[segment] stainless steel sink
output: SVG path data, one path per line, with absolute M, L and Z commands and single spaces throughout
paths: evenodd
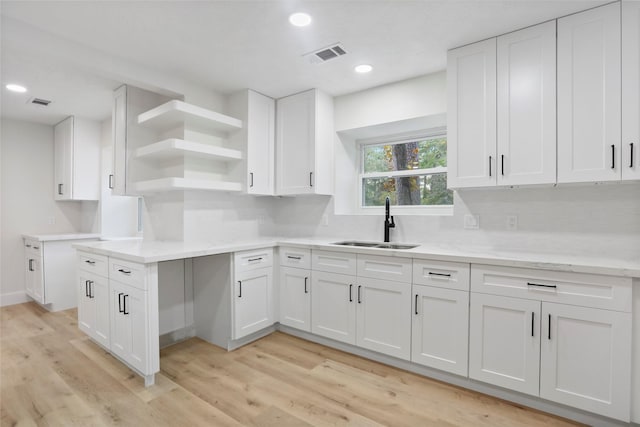
M 399 249 L 397 250 L 411 249 L 416 247 L 420 245 L 408 244 L 384 243 L 371 242 L 353 241 L 345 241 L 341 242 L 336 242 L 332 244 L 344 246 L 363 247 L 371 248 L 390 249 Z

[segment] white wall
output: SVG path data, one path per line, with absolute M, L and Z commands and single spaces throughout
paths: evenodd
M 640 184 L 626 184 L 567 186 L 536 188 L 473 190 L 454 193 L 454 216 L 396 216 L 396 228 L 391 230 L 391 241 L 420 242 L 461 246 L 467 249 L 507 251 L 526 251 L 599 256 L 610 258 L 640 259 Z M 336 129 L 343 134 L 352 135 L 354 129 L 379 125 L 385 120 L 398 121 L 424 116 L 433 116 L 446 112 L 445 94 L 446 88 L 444 73 L 437 73 L 358 93 L 335 98 Z M 335 215 L 344 211 L 339 195 L 334 199 L 316 196 L 280 199 L 275 205 L 276 233 L 287 236 L 328 237 L 339 239 L 351 238 L 381 240 L 383 236 L 383 216 Z M 343 158 L 349 154 L 349 144 L 354 144 L 354 139 L 341 137 L 337 142 L 338 150 L 336 181 L 349 180 L 346 170 L 352 161 Z M 464 214 L 480 215 L 480 230 L 464 230 L 463 225 Z M 506 215 L 518 215 L 518 231 L 506 231 Z M 329 226 L 321 226 L 322 215 L 328 215 Z M 346 187 L 349 183 L 342 183 L 340 188 Z
M 25 301 L 24 285 L 22 233 L 51 233 L 84 231 L 81 224 L 92 222 L 86 220 L 86 215 L 91 216 L 91 205 L 96 206 L 95 202 L 54 202 L 53 167 L 53 127 L 25 122 L 3 119 L 1 123 L 0 139 L 1 163 L 0 169 L 1 177 L 1 222 L 0 297 L 0 304 L 5 305 Z

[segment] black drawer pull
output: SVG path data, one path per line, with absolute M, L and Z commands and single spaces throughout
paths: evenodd
M 553 288 L 553 289 L 557 288 L 557 285 L 535 284 L 537 283 L 535 283 L 527 282 L 527 285 L 530 286 L 548 288 Z
M 31 248 L 31 245 L 30 244 L 26 244 L 26 247 Z
M 304 280 L 304 293 L 307 294 L 308 292 L 308 277 L 305 277 Z
M 124 274 L 129 275 L 131 274 L 131 271 L 130 270 L 118 269 L 118 271 Z
M 531 336 L 534 337 L 534 324 L 535 312 L 532 312 L 531 321 Z
M 489 177 L 493 176 L 492 175 L 492 156 L 489 156 Z
M 428 275 L 432 276 L 447 277 L 451 277 L 451 274 L 439 273 L 429 272 Z
M 615 145 L 612 144 L 611 147 L 611 152 L 612 158 L 611 165 L 611 169 L 615 169 Z
M 93 290 L 94 281 L 89 280 L 89 298 L 91 298 L 91 299 L 95 298 Z
M 634 143 L 630 143 L 630 162 L 629 167 L 632 168 L 633 168 L 634 164 Z
M 92 265 L 96 264 L 95 263 L 95 261 L 89 260 L 85 260 L 85 263 Z
M 254 185 L 254 176 L 253 172 L 250 172 L 250 183 L 249 187 L 253 187 Z
M 301 257 L 299 256 L 294 256 L 288 255 L 287 258 L 290 259 L 301 260 Z
M 239 291 L 238 298 L 241 298 L 242 296 L 242 281 L 238 281 L 239 285 Z
M 551 340 L 551 314 L 549 314 L 548 317 L 548 340 Z
M 86 280 L 85 283 L 85 297 L 89 297 L 89 289 L 88 291 L 89 284 L 89 280 Z
M 39 246 L 33 246 L 33 250 L 34 249 L 38 250 L 39 248 Z
M 361 302 L 361 287 L 363 286 L 359 285 L 358 286 L 357 294 L 358 301 L 357 301 L 359 305 Z
M 119 293 L 118 296 L 119 308 L 119 312 L 122 313 L 123 313 L 122 304 L 122 296 L 124 295 L 123 293 Z
M 352 293 L 353 284 L 350 284 L 349 287 L 349 302 L 353 302 Z
M 417 293 L 415 296 L 415 315 L 416 315 L 420 314 L 418 312 L 418 300 L 419 296 Z
M 263 257 L 257 257 L 259 258 L 254 258 L 248 259 L 248 263 L 249 262 L 259 261 L 263 259 Z
M 33 271 L 34 271 L 33 267 L 33 263 L 34 259 L 29 259 L 28 268 L 28 270 L 32 272 Z
M 125 294 L 123 298 L 123 314 L 126 315 L 130 314 L 131 313 L 127 311 L 127 300 L 129 296 L 128 294 Z

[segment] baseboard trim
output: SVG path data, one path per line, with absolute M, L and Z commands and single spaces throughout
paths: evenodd
M 31 298 L 27 296 L 26 291 L 19 291 L 15 292 L 7 293 L 0 295 L 0 307 L 2 307 L 19 304 L 31 301 Z

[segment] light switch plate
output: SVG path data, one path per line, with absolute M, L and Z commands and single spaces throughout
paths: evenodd
M 468 214 L 464 216 L 464 228 L 467 229 L 479 229 L 479 215 L 472 215 Z
M 506 218 L 506 226 L 507 230 L 512 231 L 514 231 L 518 229 L 518 216 L 516 215 L 508 215 Z

